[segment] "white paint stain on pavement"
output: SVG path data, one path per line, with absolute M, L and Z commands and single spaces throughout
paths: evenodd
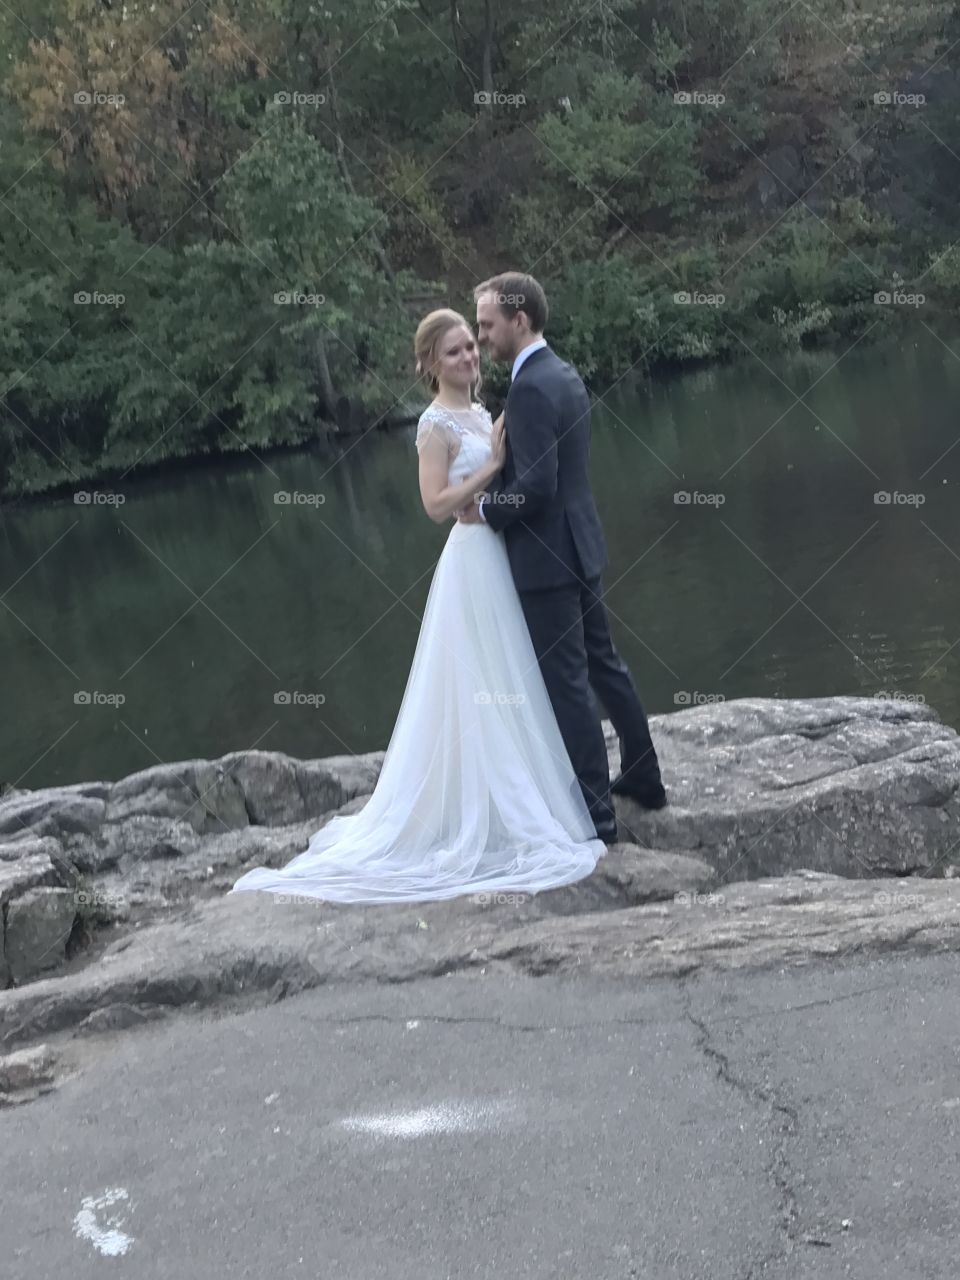
M 114 1207 L 128 1200 L 128 1194 L 125 1188 L 117 1187 L 107 1190 L 98 1197 L 86 1197 L 82 1200 L 81 1207 L 74 1220 L 75 1234 L 92 1245 L 97 1251 L 106 1256 L 120 1256 L 127 1252 L 134 1238 L 120 1229 L 125 1220 L 125 1210 Z
M 340 1122 L 341 1126 L 351 1131 L 391 1138 L 415 1138 L 450 1133 L 474 1132 L 494 1127 L 497 1115 L 507 1108 L 502 1104 L 471 1104 L 450 1103 L 434 1105 L 408 1111 L 384 1112 L 348 1117 Z

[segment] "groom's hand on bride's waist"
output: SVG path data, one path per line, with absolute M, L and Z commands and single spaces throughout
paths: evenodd
M 481 510 L 482 502 L 488 495 L 481 493 L 476 495 L 472 501 L 464 508 L 459 512 L 458 517 L 459 522 L 471 524 L 485 522 Z

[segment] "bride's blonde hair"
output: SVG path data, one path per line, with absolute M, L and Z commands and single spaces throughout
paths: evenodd
M 415 371 L 434 395 L 439 390 L 439 382 L 433 370 L 437 362 L 437 349 L 440 342 L 450 330 L 456 327 L 464 327 L 472 334 L 471 326 L 463 315 L 449 308 L 441 308 L 428 313 L 419 323 L 414 337 Z M 477 382 L 471 387 L 471 398 L 478 402 L 482 378 L 478 370 Z

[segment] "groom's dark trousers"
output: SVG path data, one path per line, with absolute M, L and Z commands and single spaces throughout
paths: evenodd
M 507 451 L 502 475 L 482 507 L 482 514 L 493 529 L 502 531 L 530 634 L 562 736 L 591 816 L 599 829 L 613 819 L 606 749 L 595 697 L 603 705 L 620 739 L 622 773 L 633 785 L 660 784 L 660 769 L 645 713 L 630 673 L 613 644 L 602 596 L 601 574 L 607 563 L 605 541 L 588 479 L 590 431 L 589 397 L 577 372 L 546 346 L 524 358 L 509 392 L 505 412 Z

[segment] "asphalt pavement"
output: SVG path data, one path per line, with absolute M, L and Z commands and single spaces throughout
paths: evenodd
M 49 1095 L 0 1113 L 0 1275 L 5 1280 L 122 1278 L 141 1280 L 461 1280 L 955 1280 L 960 1274 L 960 999 L 956 956 L 897 953 L 870 961 L 650 981 L 457 975 L 408 983 L 332 986 L 243 1012 L 187 1015 L 75 1046 L 83 1066 Z

